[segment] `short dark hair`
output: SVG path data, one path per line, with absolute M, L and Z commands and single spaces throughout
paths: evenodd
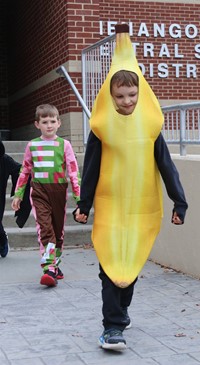
M 123 86 L 129 86 L 127 87 L 134 86 L 139 86 L 139 80 L 138 76 L 135 72 L 124 70 L 120 70 L 113 75 L 110 82 L 110 92 L 112 95 L 112 88 L 113 84 L 117 84 L 118 87 Z

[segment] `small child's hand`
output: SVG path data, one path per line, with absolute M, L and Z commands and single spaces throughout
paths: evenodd
M 87 215 L 83 214 L 80 214 L 80 210 L 78 207 L 73 213 L 75 221 L 80 222 L 78 223 L 83 223 L 83 224 L 87 223 L 87 217 L 88 219 Z
M 20 209 L 20 205 L 22 200 L 18 197 L 15 197 L 12 202 L 11 206 L 14 211 L 16 211 Z
M 179 217 L 175 211 L 172 217 L 172 223 L 177 225 L 181 225 L 183 223 Z

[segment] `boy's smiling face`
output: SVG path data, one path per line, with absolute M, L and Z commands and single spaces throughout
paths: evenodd
M 132 86 L 127 86 L 123 85 L 118 87 L 117 83 L 113 83 L 111 93 L 113 99 L 117 107 L 117 112 L 123 115 L 128 115 L 132 114 L 134 110 L 138 100 L 138 87 L 134 85 Z

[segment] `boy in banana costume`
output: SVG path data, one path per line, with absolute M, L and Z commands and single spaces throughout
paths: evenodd
M 83 170 L 81 188 L 81 195 L 77 210 L 74 212 L 75 220 L 81 223 L 86 223 L 92 205 L 94 202 L 94 221 L 92 235 L 92 239 L 100 265 L 100 272 L 99 276 L 102 281 L 103 319 L 104 332 L 99 339 L 99 343 L 102 348 L 114 350 L 122 350 L 126 348 L 126 342 L 123 336 L 123 330 L 131 326 L 130 318 L 127 311 L 132 299 L 135 282 L 149 255 L 161 225 L 162 217 L 162 195 L 160 174 L 164 182 L 169 196 L 174 203 L 172 218 L 172 224 L 183 224 L 187 205 L 183 189 L 175 166 L 172 161 L 166 144 L 161 133 L 163 121 L 163 116 L 157 99 L 141 72 L 134 54 L 127 24 L 116 25 L 116 45 L 110 70 L 105 81 L 98 94 L 94 104 L 90 121 L 91 131 L 88 138 Z

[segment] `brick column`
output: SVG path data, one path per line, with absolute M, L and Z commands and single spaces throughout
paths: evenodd
M 67 3 L 67 55 L 68 53 L 67 64 L 68 72 L 79 92 L 82 96 L 82 85 L 81 62 L 81 50 L 99 40 L 99 0 L 86 0 L 82 1 L 74 0 Z M 72 144 L 77 152 L 83 152 L 83 131 L 82 108 L 72 90 L 69 87 L 68 92 L 68 115 L 64 116 Z

